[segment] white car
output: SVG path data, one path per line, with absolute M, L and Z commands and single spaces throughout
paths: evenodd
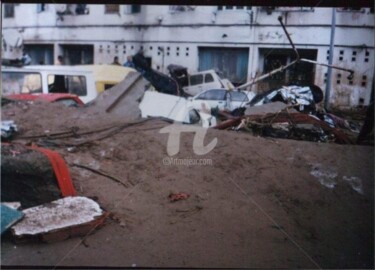
M 227 110 L 231 111 L 240 107 L 244 107 L 255 95 L 254 93 L 247 91 L 238 91 L 234 90 L 230 91 L 225 89 L 211 89 L 203 92 L 199 94 L 194 97 L 189 99 L 192 103 L 194 108 L 201 111 L 205 111 L 211 108 L 216 108 L 216 107 L 220 110 Z
M 200 125 L 205 128 L 207 128 L 216 126 L 216 118 L 209 113 L 195 109 L 192 105 L 186 98 L 168 94 L 161 93 L 154 91 L 146 91 L 139 105 L 139 109 L 141 110 L 141 114 L 143 118 L 152 117 L 161 117 L 169 119 L 177 122 L 189 124 L 195 124 Z

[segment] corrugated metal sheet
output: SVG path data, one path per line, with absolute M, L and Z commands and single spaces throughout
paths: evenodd
M 229 79 L 232 83 L 238 84 L 246 82 L 248 70 L 249 48 L 228 48 L 206 47 L 200 47 L 199 50 L 199 71 L 211 69 L 216 69 L 222 72 L 224 76 Z

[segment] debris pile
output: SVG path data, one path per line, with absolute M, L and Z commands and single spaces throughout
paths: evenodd
M 316 110 L 315 105 L 323 100 L 323 92 L 319 87 L 315 86 L 300 86 L 292 85 L 290 86 L 285 86 L 279 89 L 267 91 L 267 92 L 259 94 L 252 99 L 249 103 L 250 106 L 254 106 L 261 105 L 278 101 L 281 101 L 288 105 L 292 106 L 299 111 L 304 112 L 310 112 Z
M 241 122 L 233 129 L 238 130 L 250 131 L 254 134 L 269 137 L 292 139 L 301 140 L 320 142 L 328 142 L 333 141 L 342 144 L 352 144 L 353 142 L 348 136 L 339 129 L 330 126 L 319 119 L 311 115 L 296 112 L 296 113 L 287 112 L 273 113 L 262 115 L 253 115 L 240 119 L 234 119 L 236 120 L 233 124 L 236 122 Z
M 104 220 L 108 215 L 107 213 L 103 211 L 97 203 L 89 198 L 76 196 L 78 197 L 68 197 L 45 204 L 23 210 L 24 218 L 15 225 L 11 227 L 11 232 L 14 236 L 17 242 L 20 242 L 32 239 L 38 239 L 44 242 L 52 242 L 64 240 L 71 237 L 80 236 L 85 236 L 90 233 L 91 233 L 99 226 L 103 224 Z

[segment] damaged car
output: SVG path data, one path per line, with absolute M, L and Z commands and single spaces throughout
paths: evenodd
M 225 110 L 232 111 L 241 107 L 243 107 L 254 98 L 255 94 L 253 92 L 245 91 L 229 91 L 225 89 L 211 89 L 202 92 L 194 97 L 189 99 L 193 105 L 194 108 L 198 110 L 202 110 L 202 106 L 209 106 L 209 108 L 217 108 L 220 110 Z
M 190 101 L 183 97 L 179 97 L 172 95 L 167 94 L 159 93 L 155 91 L 146 91 L 139 105 L 139 109 L 141 110 L 142 118 L 153 117 L 161 117 L 173 121 L 186 124 L 196 124 L 206 128 L 216 126 L 216 118 L 211 115 L 209 111 L 199 110 L 195 109 Z M 156 103 L 159 106 L 155 106 Z
M 303 111 L 307 112 L 316 110 L 315 105 L 323 100 L 323 91 L 319 87 L 314 85 L 310 86 L 303 86 L 292 85 L 288 86 L 284 86 L 277 89 L 273 89 L 257 95 L 249 102 L 249 106 L 255 106 L 280 101 L 284 103 L 292 106 L 299 111 Z

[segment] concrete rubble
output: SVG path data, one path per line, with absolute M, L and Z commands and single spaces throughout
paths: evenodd
M 38 239 L 47 242 L 61 241 L 70 237 L 83 236 L 93 232 L 98 226 L 102 225 L 107 215 L 96 202 L 88 198 L 77 196 L 75 197 L 68 197 L 51 202 L 43 205 L 37 206 L 23 210 L 24 218 L 15 225 L 11 227 L 11 232 L 15 238 L 16 241 L 24 241 L 32 239 Z

